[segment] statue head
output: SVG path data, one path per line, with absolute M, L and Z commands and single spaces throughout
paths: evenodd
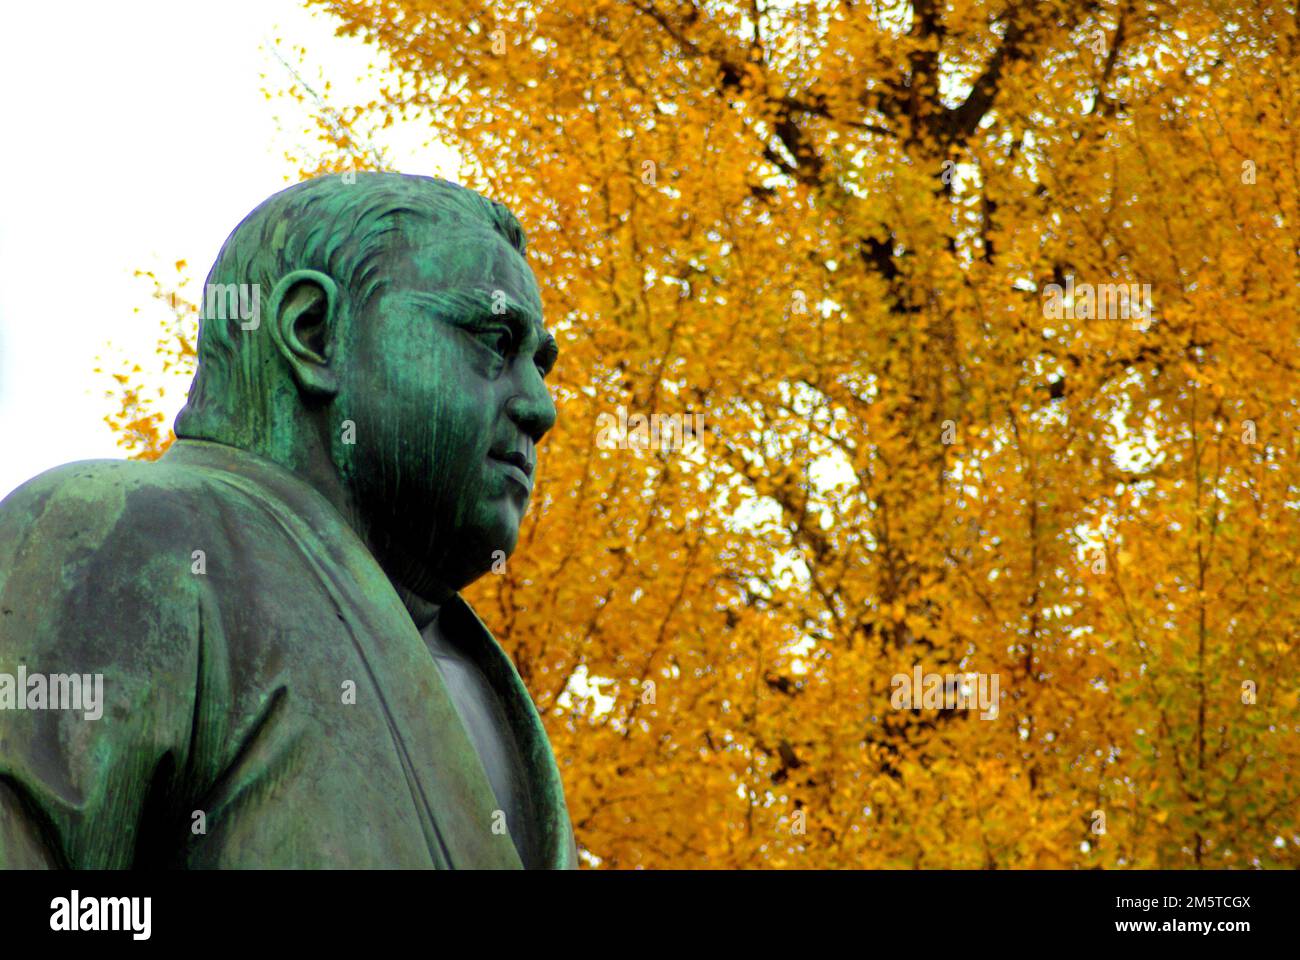
M 445 180 L 388 173 L 357 173 L 355 177 L 327 176 L 297 184 L 271 197 L 246 217 L 228 238 L 209 273 L 197 349 L 198 365 L 187 404 L 176 419 L 176 436 L 225 443 L 262 455 L 300 474 L 341 509 L 402 592 L 432 601 L 466 585 L 513 551 L 536 473 L 536 445 L 557 416 L 543 379 L 556 359 L 556 342 L 544 328 L 537 284 L 525 260 L 521 226 L 504 206 Z

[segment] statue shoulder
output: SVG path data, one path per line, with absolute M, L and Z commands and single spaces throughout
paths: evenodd
M 168 528 L 189 526 L 206 485 L 196 471 L 163 461 L 89 460 L 70 463 L 51 469 L 22 484 L 0 502 L 0 568 L 8 550 L 16 548 L 15 539 L 35 533 L 85 545 L 90 538 L 104 537 L 126 525 L 148 525 L 156 534 Z
M 0 779 L 20 794 L 22 810 L 35 826 L 22 827 L 12 808 L 0 820 L 0 862 L 25 863 L 31 855 L 6 849 L 6 829 L 41 837 L 60 863 L 75 867 L 130 867 L 140 848 L 136 826 L 146 821 L 158 788 L 196 796 L 213 782 L 226 753 L 202 740 L 225 721 L 216 719 L 227 702 L 200 700 L 207 681 L 206 665 L 228 662 L 217 590 L 193 568 L 191 545 L 211 515 L 202 509 L 203 478 L 164 462 L 84 461 L 65 465 L 33 478 L 0 502 L 0 670 L 13 677 L 45 679 L 36 710 L 29 692 L 23 709 L 0 709 Z M 50 691 L 68 689 L 80 677 L 80 690 L 94 690 L 90 711 L 70 709 Z
M 161 609 L 193 608 L 198 596 L 192 565 L 200 530 L 211 526 L 205 519 L 203 478 L 185 467 L 165 463 L 105 460 L 74 462 L 46 472 L 25 483 L 0 502 L 0 604 L 14 617 L 35 617 L 52 637 L 63 633 L 62 621 L 74 617 L 82 623 L 123 624 Z M 0 623 L 15 630 L 18 620 Z

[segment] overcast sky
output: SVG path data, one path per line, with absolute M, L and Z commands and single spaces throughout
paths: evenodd
M 262 90 L 286 90 L 292 79 L 268 49 L 274 38 L 308 50 L 306 78 L 315 85 L 322 70 L 339 102 L 367 102 L 379 84 L 367 68 L 376 55 L 359 41 L 334 38 L 332 21 L 289 0 L 131 0 L 108 4 L 92 0 L 60 6 L 57 21 L 46 6 L 24 3 L 7 10 L 0 38 L 0 114 L 4 147 L 0 152 L 0 497 L 39 472 L 72 460 L 123 456 L 103 418 L 111 409 L 104 376 L 93 372 L 101 357 L 115 370 L 120 356 L 151 358 L 166 310 L 149 299 L 149 285 L 132 273 L 188 260 L 193 280 L 187 290 L 199 287 L 223 240 L 245 213 L 297 177 L 285 154 L 311 148 L 304 111 L 285 98 L 267 99 Z M 425 146 L 422 128 L 391 129 L 381 143 L 396 170 L 457 178 L 454 158 L 444 149 Z M 183 402 L 183 383 L 166 396 L 168 423 Z

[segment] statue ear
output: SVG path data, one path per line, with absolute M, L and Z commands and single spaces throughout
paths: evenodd
M 323 398 L 333 397 L 338 391 L 337 349 L 336 334 L 340 300 L 336 283 L 328 276 L 317 270 L 295 270 L 284 276 L 275 287 L 271 300 L 271 333 L 277 348 L 288 364 L 299 387 L 306 394 Z

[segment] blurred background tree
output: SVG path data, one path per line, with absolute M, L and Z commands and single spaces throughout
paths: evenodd
M 363 132 L 417 122 L 464 157 L 463 183 L 507 204 L 522 221 L 561 357 L 552 379 L 560 421 L 543 445 L 540 482 L 516 559 L 466 592 L 516 661 L 552 735 L 584 860 L 607 867 L 1230 867 L 1299 865 L 1300 473 L 1296 470 L 1300 336 L 1296 5 L 1271 2 L 767 2 L 316 0 L 341 26 L 386 53 L 396 71 L 374 103 L 340 111 L 297 83 L 292 94 L 315 101 L 330 160 L 301 169 L 302 176 L 380 164 Z M 891 710 L 891 678 L 918 665 L 926 672 L 997 674 L 1002 700 L 993 720 L 965 710 Z M 599 446 L 600 414 L 704 414 L 706 434 L 680 449 Z M 113 381 L 114 425 L 132 455 L 157 457 L 170 439 L 130 368 Z M 1048 285 L 1146 284 L 1151 307 L 1130 318 L 1048 310 Z M 159 346 L 168 362 L 193 365 L 192 335 L 181 324 Z M 155 290 L 192 326 L 192 306 L 154 276 Z

